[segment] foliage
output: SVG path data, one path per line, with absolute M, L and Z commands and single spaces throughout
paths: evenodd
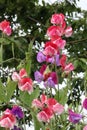
M 70 109 L 71 108 L 75 108 L 75 111 L 78 112 L 77 107 L 79 105 L 81 105 L 81 96 L 82 94 L 86 96 L 87 94 L 87 84 L 87 72 L 86 68 L 87 64 L 87 37 L 86 39 L 87 33 L 87 11 L 83 11 L 79 8 L 77 7 L 76 2 L 76 1 L 71 2 L 67 0 L 64 0 L 66 1 L 60 3 L 56 2 L 52 4 L 46 3 L 43 1 L 41 6 L 38 1 L 38 0 L 4 0 L 0 0 L 0 9 L 2 10 L 0 13 L 0 21 L 2 21 L 6 19 L 11 22 L 11 26 L 13 31 L 11 36 L 2 35 L 2 33 L 0 33 L 0 62 L 1 68 L 0 68 L 3 72 L 4 73 L 4 67 L 10 66 L 8 67 L 11 68 L 15 67 L 15 70 L 19 72 L 21 68 L 25 68 L 27 72 L 29 77 L 31 77 L 33 81 L 34 79 L 34 71 L 39 70 L 43 63 L 39 64 L 36 59 L 36 56 L 39 50 L 42 49 L 42 44 L 46 41 L 48 37 L 45 35 L 46 33 L 47 28 L 51 25 L 50 23 L 50 19 L 53 13 L 62 13 L 66 16 L 67 24 L 68 25 L 72 26 L 73 30 L 73 34 L 72 36 L 68 38 L 63 36 L 67 42 L 65 49 L 66 49 L 68 53 L 68 57 L 67 62 L 72 62 L 76 69 L 67 76 L 63 73 L 62 75 L 60 69 L 58 70 L 59 78 L 59 84 L 65 83 L 65 87 L 60 90 L 59 92 L 60 94 L 56 93 L 56 95 L 52 95 L 57 101 L 63 105 L 64 105 L 66 102 Z M 26 92 L 22 92 L 18 89 L 17 84 L 18 83 L 13 82 L 11 78 L 12 72 L 9 76 L 9 72 L 5 72 L 2 77 L 1 75 L 0 86 L 0 110 L 3 111 L 7 109 L 5 108 L 11 108 L 14 104 L 13 99 L 17 100 L 17 104 L 21 106 L 21 107 L 25 107 L 24 114 L 25 112 L 25 121 L 20 119 L 19 124 L 24 124 L 29 124 L 33 117 L 33 119 L 35 124 L 36 130 L 42 128 L 44 130 L 44 124 L 39 122 L 36 117 L 36 113 L 33 109 L 31 112 L 31 106 L 33 99 L 40 98 L 39 94 L 42 94 L 43 90 L 34 84 L 34 92 L 30 95 Z M 67 126 L 69 125 L 70 129 L 82 129 L 84 125 L 80 124 L 76 124 L 75 126 L 67 121 L 63 127 L 59 126 L 57 127 L 61 129 L 68 128 Z M 61 120 L 64 122 L 67 116 L 65 115 L 61 115 Z M 49 88 L 46 92 L 49 96 Z M 46 130 L 47 130 L 48 126 L 46 126 Z M 82 74 L 82 77 L 79 75 Z M 55 68 L 52 69 L 55 70 Z M 49 68 L 51 67 L 50 65 Z M 22 125 L 21 128 L 23 127 Z

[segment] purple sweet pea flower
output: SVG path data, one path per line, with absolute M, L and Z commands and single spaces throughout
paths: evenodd
M 57 66 L 60 66 L 59 54 L 55 55 L 55 61 Z
M 12 110 L 11 110 L 13 114 L 19 118 L 20 119 L 24 117 L 24 114 L 22 110 L 19 106 L 13 106 Z
M 22 129 L 17 127 L 17 126 L 13 126 L 15 127 L 11 130 L 20 130 Z
M 50 87 L 54 88 L 55 87 L 55 83 L 53 81 L 51 77 L 49 77 L 44 83 L 45 88 L 46 87 Z
M 37 70 L 34 74 L 35 80 L 39 82 L 39 84 L 42 80 L 43 82 L 43 75 L 38 71 Z
M 83 109 L 84 107 L 87 111 L 87 98 L 85 98 L 83 102 Z
M 79 122 L 82 118 L 83 116 L 79 114 L 74 112 L 70 109 L 68 110 L 69 114 L 69 121 L 75 124 Z
M 55 62 L 58 67 L 60 64 L 59 59 L 59 55 L 58 54 L 56 55 L 55 56 L 46 58 L 46 61 L 50 63 L 55 64 Z
M 45 60 L 46 62 L 46 57 L 42 52 L 38 52 L 37 57 L 37 61 L 40 63 L 44 62 Z

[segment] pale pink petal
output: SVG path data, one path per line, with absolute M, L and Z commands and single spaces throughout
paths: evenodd
M 42 104 L 38 99 L 34 99 L 32 103 L 32 107 L 41 108 L 42 108 Z
M 54 113 L 58 114 L 58 115 L 62 114 L 62 113 L 64 110 L 64 106 L 58 103 L 57 102 L 54 106 L 53 104 L 53 108 L 52 108 Z
M 12 80 L 15 81 L 15 82 L 20 80 L 21 78 L 17 72 L 13 72 L 12 76 Z
M 43 93 L 40 97 L 42 104 L 46 103 L 47 99 L 47 96 L 44 94 Z
M 66 37 L 70 37 L 72 35 L 73 31 L 72 32 L 72 27 L 67 27 L 65 31 L 65 35 Z
M 49 122 L 49 118 L 47 114 L 43 111 L 39 112 L 37 115 L 37 119 L 41 122 Z
M 87 124 L 83 129 L 83 130 L 87 130 Z

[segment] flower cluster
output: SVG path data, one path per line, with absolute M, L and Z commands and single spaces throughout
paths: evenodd
M 45 43 L 44 48 L 43 50 L 38 52 L 37 57 L 37 61 L 40 63 L 45 62 L 50 63 L 62 68 L 63 72 L 66 74 L 70 73 L 73 69 L 74 71 L 74 67 L 72 63 L 67 63 L 67 56 L 64 54 L 62 54 L 62 50 L 63 50 L 66 44 L 66 42 L 62 37 L 64 34 L 67 38 L 68 37 L 72 35 L 72 29 L 69 25 L 69 27 L 66 26 L 65 17 L 63 14 L 54 14 L 53 16 L 52 14 L 51 23 L 54 24 L 47 29 L 47 34 L 50 39 L 50 40 Z M 44 85 L 45 84 L 47 83 L 48 85 L 52 87 L 53 86 L 58 83 L 58 77 L 55 84 L 52 79 L 52 76 L 50 76 L 52 72 L 48 71 L 47 73 L 47 69 L 44 71 L 42 73 L 40 69 L 40 72 L 38 71 L 35 72 L 35 80 L 39 82 L 41 82 L 43 80 L 45 81 Z M 56 72 L 53 72 L 55 75 L 54 79 L 56 79 Z M 45 76 L 46 77 L 46 81 L 45 80 Z M 43 67 L 42 65 L 41 70 Z M 46 66 L 45 68 L 47 68 Z M 50 85 L 49 84 L 50 82 Z
M 39 82 L 40 83 L 42 81 L 44 81 L 44 86 L 47 87 L 55 87 L 55 83 L 56 85 L 58 83 L 57 78 L 56 72 L 51 72 L 47 66 L 46 65 L 42 65 L 40 69 L 40 71 L 36 71 L 34 74 L 35 76 L 35 80 Z
M 22 68 L 19 73 L 15 72 L 13 72 L 12 76 L 12 80 L 16 82 L 17 80 L 18 84 L 18 88 L 22 91 L 26 91 L 30 93 L 34 92 L 33 91 L 33 82 L 31 78 L 29 78 L 27 73 L 25 69 L 23 68 Z
M 22 110 L 19 106 L 12 106 L 14 107 L 10 110 L 11 109 L 6 109 L 3 114 L 0 118 L 0 126 L 6 128 L 11 128 L 13 130 L 22 130 L 16 126 L 17 120 L 17 118 L 20 119 L 24 117 L 24 114 Z
M 58 115 L 62 114 L 64 110 L 64 106 L 59 103 L 53 98 L 47 98 L 47 96 L 43 94 L 40 96 L 40 100 L 38 99 L 34 99 L 32 103 L 32 107 L 34 107 L 40 109 L 40 110 L 37 115 L 38 120 L 44 122 L 49 122 L 51 118 L 55 117 L 53 116 L 57 114 Z

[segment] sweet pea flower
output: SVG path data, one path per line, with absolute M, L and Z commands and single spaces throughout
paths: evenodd
M 58 49 L 57 45 L 53 43 L 50 41 L 49 41 L 45 43 L 45 47 L 43 51 L 43 54 L 46 56 L 50 56 L 51 57 L 57 54 L 58 50 Z
M 60 64 L 63 70 L 65 67 L 67 58 L 68 57 L 64 54 L 63 53 L 60 59 Z
M 72 27 L 68 26 L 65 30 L 65 32 L 64 32 L 66 37 L 70 37 L 72 35 L 73 31 L 72 32 Z
M 43 94 L 40 96 L 40 100 L 38 99 L 34 99 L 32 102 L 32 107 L 41 108 L 45 107 L 44 106 L 45 103 L 46 105 L 47 97 L 47 96 Z
M 18 83 L 18 86 L 21 91 L 27 91 L 31 94 L 33 91 L 33 83 L 32 79 L 28 77 L 26 77 L 22 78 Z
M 40 63 L 44 62 L 45 60 L 46 62 L 46 57 L 42 52 L 38 52 L 37 57 L 37 61 Z
M 69 114 L 69 121 L 75 124 L 79 122 L 82 118 L 83 116 L 79 114 L 74 112 L 70 109 L 68 110 Z
M 25 69 L 23 68 L 18 72 L 20 73 L 14 72 L 13 71 L 12 78 L 13 81 L 17 81 L 22 80 L 20 79 L 27 76 L 27 73 Z
M 62 13 L 58 14 L 56 14 L 56 13 L 52 15 L 51 22 L 53 24 L 57 24 L 62 25 L 64 21 L 65 17 Z
M 32 102 L 32 107 L 41 108 L 42 108 L 42 104 L 41 101 L 37 100 L 39 99 L 34 99 Z
M 67 74 L 74 70 L 74 65 L 72 63 L 68 63 L 70 64 L 65 65 L 64 70 L 65 73 Z
M 12 31 L 11 27 L 10 26 L 10 22 L 5 20 L 1 22 L 0 25 L 0 30 L 5 34 L 9 36 L 11 35 Z
M 16 82 L 20 80 L 21 78 L 17 72 L 13 72 L 12 76 L 12 80 Z
M 42 80 L 43 81 L 44 78 L 42 74 L 38 71 L 37 70 L 34 74 L 35 80 L 38 81 L 39 84 Z
M 87 124 L 83 129 L 83 130 L 87 130 Z
M 66 45 L 66 41 L 61 38 L 57 38 L 59 39 L 54 39 L 53 43 L 57 45 L 58 49 L 64 49 L 65 45 Z
M 42 111 L 37 114 L 37 119 L 41 122 L 49 122 L 53 115 L 53 114 L 52 110 L 48 108 L 44 108 Z
M 15 105 L 15 107 L 14 105 L 11 111 L 14 115 L 20 119 L 24 117 L 24 114 L 21 108 L 20 107 Z
M 46 103 L 47 105 L 53 112 L 54 113 L 59 115 L 63 113 L 64 109 L 64 106 L 60 104 L 53 98 L 49 98 Z
M 83 108 L 85 108 L 87 111 L 87 98 L 85 98 L 83 102 L 83 106 L 82 104 Z
M 27 73 L 25 69 L 23 68 L 18 72 L 20 73 L 14 72 L 13 71 L 12 78 L 13 81 L 18 81 L 18 88 L 22 91 L 28 91 L 29 94 L 30 92 L 30 95 L 33 91 L 33 82 L 31 78 L 29 78 Z
M 13 128 L 16 123 L 16 118 L 12 112 L 10 111 L 12 110 L 6 109 L 0 119 L 0 126 L 2 127 L 9 128 Z

